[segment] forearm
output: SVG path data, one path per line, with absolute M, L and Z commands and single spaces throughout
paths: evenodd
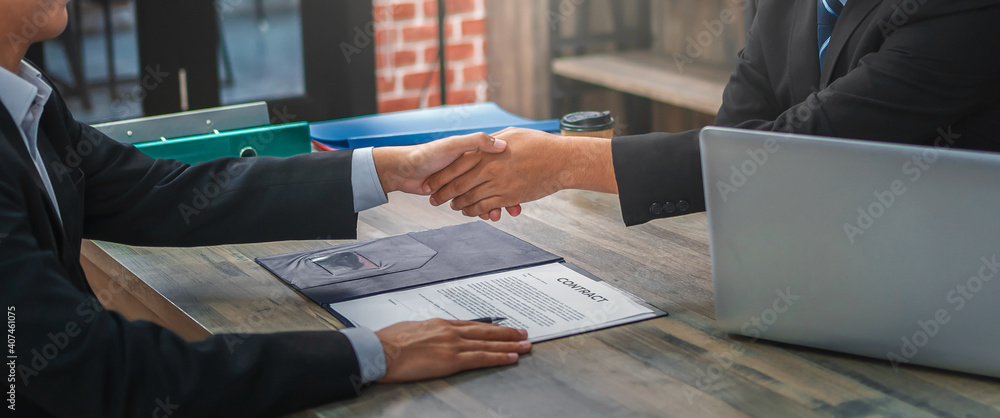
M 305 155 L 282 159 L 262 157 L 249 159 L 226 159 L 190 166 L 167 160 L 153 160 L 130 150 L 121 151 L 122 157 L 105 168 L 96 167 L 87 170 L 87 191 L 85 229 L 85 237 L 137 245 L 164 246 L 192 246 L 302 239 L 332 238 L 355 238 L 356 228 L 351 179 L 351 156 L 349 152 Z

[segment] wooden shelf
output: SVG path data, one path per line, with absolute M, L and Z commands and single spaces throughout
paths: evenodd
M 693 64 L 684 65 L 682 72 L 670 56 L 649 52 L 639 51 L 621 53 L 580 56 L 554 59 L 552 63 L 553 72 L 558 75 L 662 102 L 712 115 L 717 113 L 722 103 L 723 90 L 729 79 L 731 71 L 726 69 Z

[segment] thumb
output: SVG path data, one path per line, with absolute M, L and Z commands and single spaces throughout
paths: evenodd
M 462 154 L 466 152 L 479 150 L 488 153 L 501 153 L 505 151 L 507 147 L 507 142 L 484 133 L 476 133 L 453 138 L 451 146 L 452 154 Z
M 490 144 L 480 147 L 479 150 L 488 153 L 493 153 L 497 154 L 505 151 L 507 147 L 507 142 L 501 139 L 490 136 L 492 140 Z

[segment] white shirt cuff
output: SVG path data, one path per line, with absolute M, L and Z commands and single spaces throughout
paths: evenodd
M 354 150 L 352 157 L 352 180 L 355 214 L 367 210 L 388 203 L 388 199 L 383 189 L 375 167 L 373 156 L 373 148 L 370 147 Z
M 363 328 L 348 328 L 341 331 L 348 339 L 352 345 L 356 354 L 361 374 L 362 382 L 364 384 L 372 383 L 384 377 L 386 373 L 385 353 L 381 342 L 373 331 Z

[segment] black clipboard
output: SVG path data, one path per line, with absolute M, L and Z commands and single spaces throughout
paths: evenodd
M 555 255 L 482 222 L 474 222 L 465 224 L 320 249 L 254 259 L 264 268 L 317 303 L 346 325 L 354 325 L 331 308 L 330 304 L 391 292 L 483 275 L 554 263 L 560 263 L 596 281 L 603 280 Z M 658 313 L 667 314 L 632 296 L 639 302 Z

